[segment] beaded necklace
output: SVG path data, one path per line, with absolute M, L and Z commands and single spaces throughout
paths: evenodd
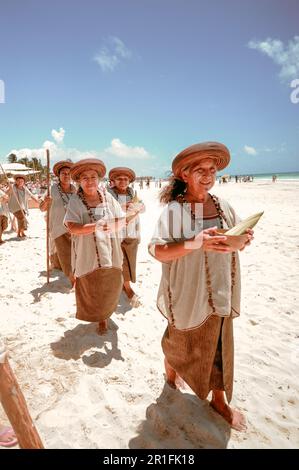
M 69 193 L 64 192 L 62 189 L 60 182 L 57 185 L 58 190 L 63 203 L 64 208 L 66 209 L 67 206 L 71 196 L 74 192 L 74 191 L 71 185 L 71 192 Z M 66 196 L 66 201 L 65 199 Z
M 86 208 L 89 216 L 90 218 L 90 222 L 92 223 L 96 223 L 97 221 L 93 213 L 91 208 L 86 200 L 84 193 L 81 187 L 80 187 L 77 193 L 80 199 Z M 93 232 L 93 237 L 95 245 L 96 254 L 97 256 L 98 266 L 100 269 L 101 265 L 100 262 L 100 258 L 97 244 L 95 232 Z M 103 203 L 103 199 L 101 194 L 99 190 L 97 190 L 97 194 L 99 199 L 99 203 L 101 204 Z
M 208 294 L 208 302 L 211 308 L 213 313 L 216 313 L 216 309 L 214 303 L 212 295 L 212 288 L 210 271 L 208 261 L 208 253 L 204 251 L 204 257 L 206 276 L 206 283 Z M 223 221 L 225 221 L 227 225 L 229 225 L 226 217 L 220 205 L 219 199 L 216 196 L 209 193 L 209 194 L 213 201 L 217 212 L 220 223 L 221 230 L 224 228 Z M 232 252 L 231 263 L 231 293 L 233 292 L 233 288 L 235 284 L 236 264 L 236 256 L 235 252 Z M 178 202 L 182 203 L 188 203 L 185 198 L 184 194 L 180 194 L 177 198 Z M 191 217 L 194 221 L 195 217 L 195 213 L 191 210 Z

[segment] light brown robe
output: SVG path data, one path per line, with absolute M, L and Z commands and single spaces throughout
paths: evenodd
M 231 255 L 208 253 L 208 261 L 211 278 L 213 299 L 216 310 L 214 314 L 208 300 L 203 249 L 198 249 L 183 257 L 162 265 L 162 277 L 158 294 L 157 304 L 160 311 L 168 320 L 168 326 L 162 339 L 162 348 L 168 362 L 183 379 L 201 399 L 205 399 L 210 390 L 224 390 L 228 401 L 232 399 L 233 381 L 234 350 L 232 317 L 238 316 L 240 309 L 240 273 L 238 256 L 236 252 L 236 269 L 235 284 L 232 292 L 231 285 Z M 160 231 L 156 231 L 149 247 L 150 254 L 154 255 L 155 244 L 162 244 L 179 241 L 170 229 L 166 236 L 157 236 L 161 231 L 160 225 Z M 230 228 L 240 220 L 227 202 L 220 200 L 221 207 L 226 217 Z M 180 210 L 176 205 L 174 218 L 180 230 Z M 213 226 L 217 225 L 218 220 L 212 222 Z M 198 225 L 198 232 L 202 230 L 202 226 Z

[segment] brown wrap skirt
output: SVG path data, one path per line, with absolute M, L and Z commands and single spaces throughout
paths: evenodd
M 7 229 L 8 225 L 8 220 L 7 216 L 3 215 L 0 215 L 0 239 L 1 239 L 3 232 Z
M 76 303 L 77 307 L 76 318 L 82 320 L 92 322 L 97 322 L 102 321 L 110 317 L 117 307 L 120 294 L 121 294 L 123 282 L 122 271 L 117 268 L 112 267 L 110 268 L 99 268 L 92 272 L 81 277 L 77 277 L 75 284 Z
M 206 399 L 211 390 L 224 390 L 229 403 L 232 397 L 233 387 L 234 354 L 233 331 L 232 317 L 228 317 L 224 318 L 216 315 L 211 315 L 200 327 L 190 330 L 178 330 L 169 324 L 162 338 L 162 348 L 168 362 L 189 386 L 200 399 Z
M 136 265 L 138 245 L 139 243 L 138 239 L 132 238 L 127 238 L 122 241 L 121 245 L 123 253 L 123 273 L 124 281 L 130 281 L 134 283 L 136 282 Z
M 17 218 L 18 230 L 19 232 L 25 230 L 27 230 L 28 226 L 27 220 L 23 211 L 21 210 L 19 210 L 13 213 L 16 218 Z
M 72 279 L 71 255 L 71 236 L 68 232 L 58 237 L 54 240 L 56 251 L 52 257 L 51 261 L 54 268 L 61 270 L 68 278 Z

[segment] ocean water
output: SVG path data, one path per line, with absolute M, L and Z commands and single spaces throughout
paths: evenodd
M 251 175 L 255 177 L 253 178 L 260 179 L 268 179 L 272 180 L 272 176 L 275 174 L 277 176 L 277 180 L 299 180 L 299 172 L 291 172 L 289 173 L 279 173 L 265 174 L 261 174 Z
M 272 176 L 275 175 L 277 176 L 277 181 L 282 180 L 299 180 L 299 171 L 297 172 L 275 173 L 255 174 L 250 174 L 250 176 L 253 176 L 254 180 L 271 180 L 272 182 Z M 235 175 L 231 175 L 231 181 L 235 181 Z M 242 177 L 241 178 L 246 175 L 237 175 Z

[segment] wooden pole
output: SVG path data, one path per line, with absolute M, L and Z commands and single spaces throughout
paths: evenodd
M 25 399 L 15 377 L 6 357 L 4 363 L 0 363 L 0 401 L 17 437 L 19 446 L 23 449 L 43 449 L 44 447 L 37 430 L 30 416 Z
M 50 270 L 49 249 L 49 212 L 50 208 L 48 204 L 46 218 L 46 246 L 47 266 L 47 284 L 49 284 Z M 50 192 L 50 154 L 49 149 L 46 150 L 47 162 L 47 195 L 49 198 Z

